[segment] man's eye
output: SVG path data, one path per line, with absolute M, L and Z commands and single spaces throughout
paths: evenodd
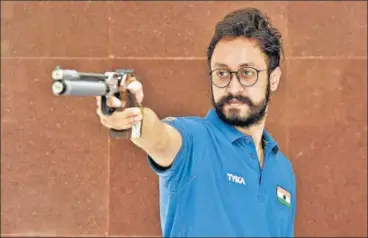
M 224 77 L 228 76 L 228 72 L 226 71 L 219 71 L 217 72 L 218 76 L 223 77 Z
M 242 71 L 241 74 L 242 76 L 247 77 L 252 77 L 256 75 L 256 72 L 254 70 L 248 69 L 246 69 Z
M 243 75 L 246 76 L 252 76 L 253 74 L 253 72 L 249 70 L 245 70 L 244 72 L 243 70 Z

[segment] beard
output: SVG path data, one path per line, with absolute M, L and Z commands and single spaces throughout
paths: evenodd
M 230 95 L 223 97 L 216 103 L 214 100 L 213 93 L 212 94 L 212 103 L 214 107 L 217 114 L 221 120 L 230 125 L 244 128 L 248 128 L 261 122 L 265 117 L 268 104 L 270 100 L 270 82 L 268 82 L 264 99 L 260 102 L 256 104 L 248 97 L 240 95 Z M 233 99 L 237 100 L 249 106 L 249 116 L 241 116 L 239 108 L 230 108 L 226 116 L 224 108 Z

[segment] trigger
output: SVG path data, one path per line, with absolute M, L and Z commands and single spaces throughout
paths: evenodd
M 108 107 L 107 103 L 107 99 L 106 96 L 102 96 L 101 99 L 101 110 L 104 115 L 112 115 L 112 114 L 115 110 L 115 108 L 112 108 Z

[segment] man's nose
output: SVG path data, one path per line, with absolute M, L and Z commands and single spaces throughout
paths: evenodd
M 230 78 L 230 82 L 227 88 L 228 92 L 234 95 L 236 95 L 240 92 L 242 92 L 244 88 L 243 87 L 240 83 L 237 77 L 236 73 L 231 73 Z

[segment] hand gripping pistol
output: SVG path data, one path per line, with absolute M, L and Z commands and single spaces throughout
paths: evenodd
M 120 111 L 130 107 L 140 107 L 143 113 L 142 107 L 138 102 L 135 96 L 126 89 L 126 85 L 137 79 L 134 74 L 134 70 L 128 69 L 116 70 L 116 72 L 106 72 L 103 74 L 79 72 L 72 69 L 62 69 L 58 65 L 52 72 L 53 83 L 52 84 L 52 91 L 54 95 L 88 96 L 101 97 L 101 110 L 104 115 L 112 115 L 113 112 Z M 142 120 L 133 125 L 130 129 L 124 130 L 120 130 L 110 129 L 110 135 L 113 137 L 127 139 L 140 137 L 142 132 Z M 126 102 L 125 107 L 113 108 L 108 106 L 107 101 L 109 98 L 114 96 L 121 100 Z

